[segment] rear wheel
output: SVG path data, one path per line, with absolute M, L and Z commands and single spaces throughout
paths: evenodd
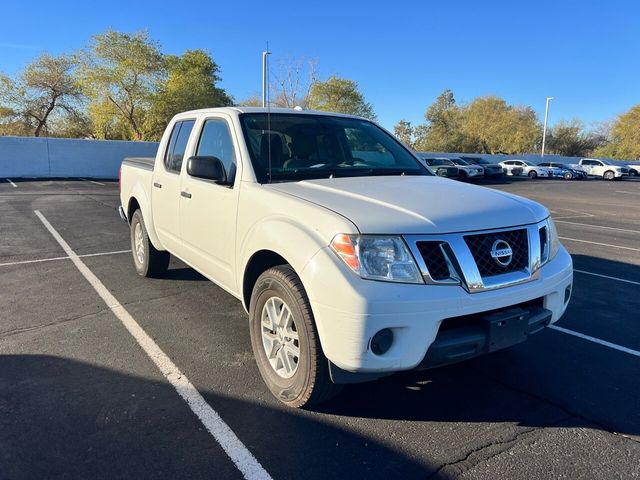
M 145 277 L 155 277 L 160 275 L 167 271 L 170 258 L 169 252 L 157 250 L 150 241 L 143 219 L 141 211 L 138 209 L 133 214 L 130 227 L 131 245 L 134 265 L 138 274 Z
M 538 175 L 536 171 L 535 170 L 531 170 L 528 174 L 529 177 L 533 179 L 535 179 Z
M 613 171 L 609 170 L 604 173 L 603 178 L 610 181 L 614 179 L 615 178 L 615 174 Z
M 334 384 L 330 379 L 327 359 L 323 354 L 308 298 L 299 278 L 292 268 L 286 264 L 266 270 L 258 279 L 254 287 L 250 303 L 250 329 L 252 348 L 261 375 L 272 394 L 283 403 L 296 408 L 317 404 L 330 398 L 340 391 L 340 386 Z

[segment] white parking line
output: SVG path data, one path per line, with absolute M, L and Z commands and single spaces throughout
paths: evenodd
M 10 183 L 14 188 L 17 188 L 17 185 L 10 179 L 6 179 L 6 181 Z
M 97 181 L 89 180 L 85 178 L 79 178 L 79 180 L 88 182 L 103 186 L 106 184 L 98 182 Z
M 587 224 L 562 220 L 558 220 L 554 219 L 554 223 L 560 223 L 573 225 L 582 226 L 593 228 L 610 230 L 631 233 L 640 233 L 640 230 L 622 229 L 623 228 L 612 227 L 597 225 Z
M 627 250 L 636 251 L 640 252 L 640 248 L 627 247 L 623 246 L 609 244 L 578 239 L 560 236 L 559 238 L 563 240 L 585 243 L 602 246 Z
M 66 253 L 81 273 L 137 342 L 147 355 L 157 366 L 165 378 L 169 381 L 214 438 L 220 445 L 246 479 L 259 479 L 270 480 L 271 477 L 214 409 L 208 404 L 190 381 L 142 328 L 85 264 L 48 221 L 40 211 L 36 210 L 34 212 Z
M 640 192 L 636 192 L 620 191 L 616 191 L 615 193 L 631 194 L 634 195 L 640 195 Z
M 63 256 L 61 257 L 56 257 L 40 259 L 20 261 L 4 263 L 0 263 L 0 267 L 5 266 L 20 265 L 25 264 L 38 263 L 51 261 L 66 260 L 71 258 L 68 256 Z M 118 254 L 125 253 L 130 253 L 132 250 L 121 250 L 117 251 L 103 252 L 88 254 L 78 255 L 79 258 L 98 256 Z
M 640 282 L 629 280 L 611 276 L 581 270 L 575 269 L 574 268 L 574 272 L 600 277 L 608 279 L 617 281 L 631 284 L 640 286 Z
M 554 325 L 550 325 L 549 328 L 570 335 L 608 347 L 634 356 L 640 357 L 640 351 L 638 351 L 622 346 L 603 340 L 571 330 L 558 326 Z

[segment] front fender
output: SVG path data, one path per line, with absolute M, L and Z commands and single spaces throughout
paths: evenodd
M 249 263 L 254 254 L 261 251 L 271 251 L 284 258 L 299 275 L 310 260 L 319 250 L 328 244 L 327 240 L 322 237 L 319 232 L 309 225 L 304 225 L 287 216 L 272 216 L 262 220 L 250 228 L 243 238 L 239 248 L 238 259 L 239 273 L 236 280 L 238 291 L 242 291 L 242 287 L 244 283 L 244 277 Z

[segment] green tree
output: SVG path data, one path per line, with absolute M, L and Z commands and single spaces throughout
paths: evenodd
M 181 56 L 166 56 L 165 63 L 167 74 L 159 83 L 157 92 L 151 97 L 151 106 L 145 128 L 148 138 L 159 139 L 170 119 L 177 113 L 195 109 L 226 106 L 232 105 L 232 98 L 221 88 L 216 85 L 220 80 L 219 68 L 209 54 L 202 50 L 188 50 Z
M 413 148 L 414 129 L 411 124 L 411 123 L 405 120 L 400 120 L 394 127 L 394 134 L 396 138 L 410 148 Z
M 0 128 L 3 132 L 29 134 L 40 136 L 44 132 L 48 133 L 50 123 L 57 117 L 76 114 L 82 95 L 74 74 L 77 64 L 76 57 L 67 55 L 55 56 L 44 54 L 28 65 L 25 69 L 15 80 L 0 74 L 0 103 L 2 107 L 0 113 Z
M 512 154 L 529 152 L 533 151 L 540 134 L 540 127 L 534 111 L 529 107 L 510 106 L 501 98 L 493 96 L 475 98 L 463 111 L 462 131 L 468 142 L 466 152 L 470 149 L 484 153 L 493 154 L 499 153 Z
M 418 126 L 414 130 L 415 138 L 414 146 L 417 150 L 428 151 L 457 152 L 465 150 L 466 140 L 461 129 L 462 117 L 462 109 L 457 105 L 453 92 L 448 89 L 440 94 L 433 103 L 427 109 L 425 113 L 426 124 Z
M 308 98 L 308 107 L 316 110 L 337 112 L 361 116 L 373 120 L 377 119 L 371 104 L 365 101 L 364 95 L 359 91 L 357 83 L 352 80 L 340 78 L 333 76 L 325 81 L 317 81 L 311 85 Z
M 561 121 L 557 123 L 550 130 L 548 134 L 546 143 L 548 152 L 566 156 L 582 157 L 591 155 L 595 149 L 607 143 L 606 137 L 600 134 L 585 131 L 583 123 L 576 119 L 569 121 Z
M 108 30 L 103 33 L 95 36 L 85 55 L 80 71 L 83 88 L 91 100 L 89 111 L 95 124 L 118 124 L 124 128 L 124 139 L 145 140 L 144 124 L 151 106 L 151 100 L 159 82 L 164 78 L 164 58 L 157 43 L 149 39 L 148 32 L 138 32 L 133 34 L 123 33 Z M 97 131 L 97 137 L 102 138 L 102 131 Z M 107 121 L 107 117 L 115 117 Z
M 611 135 L 610 142 L 594 151 L 593 155 L 628 160 L 640 159 L 640 104 L 633 107 L 628 111 L 620 116 L 615 120 L 611 129 Z

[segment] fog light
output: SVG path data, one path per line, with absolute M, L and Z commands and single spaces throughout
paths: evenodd
M 391 329 L 385 328 L 376 333 L 371 340 L 370 344 L 371 350 L 374 354 L 378 355 L 382 355 L 387 352 L 390 348 L 393 342 L 393 333 Z
M 571 296 L 571 284 L 566 287 L 564 297 L 564 303 L 566 304 L 569 300 Z

